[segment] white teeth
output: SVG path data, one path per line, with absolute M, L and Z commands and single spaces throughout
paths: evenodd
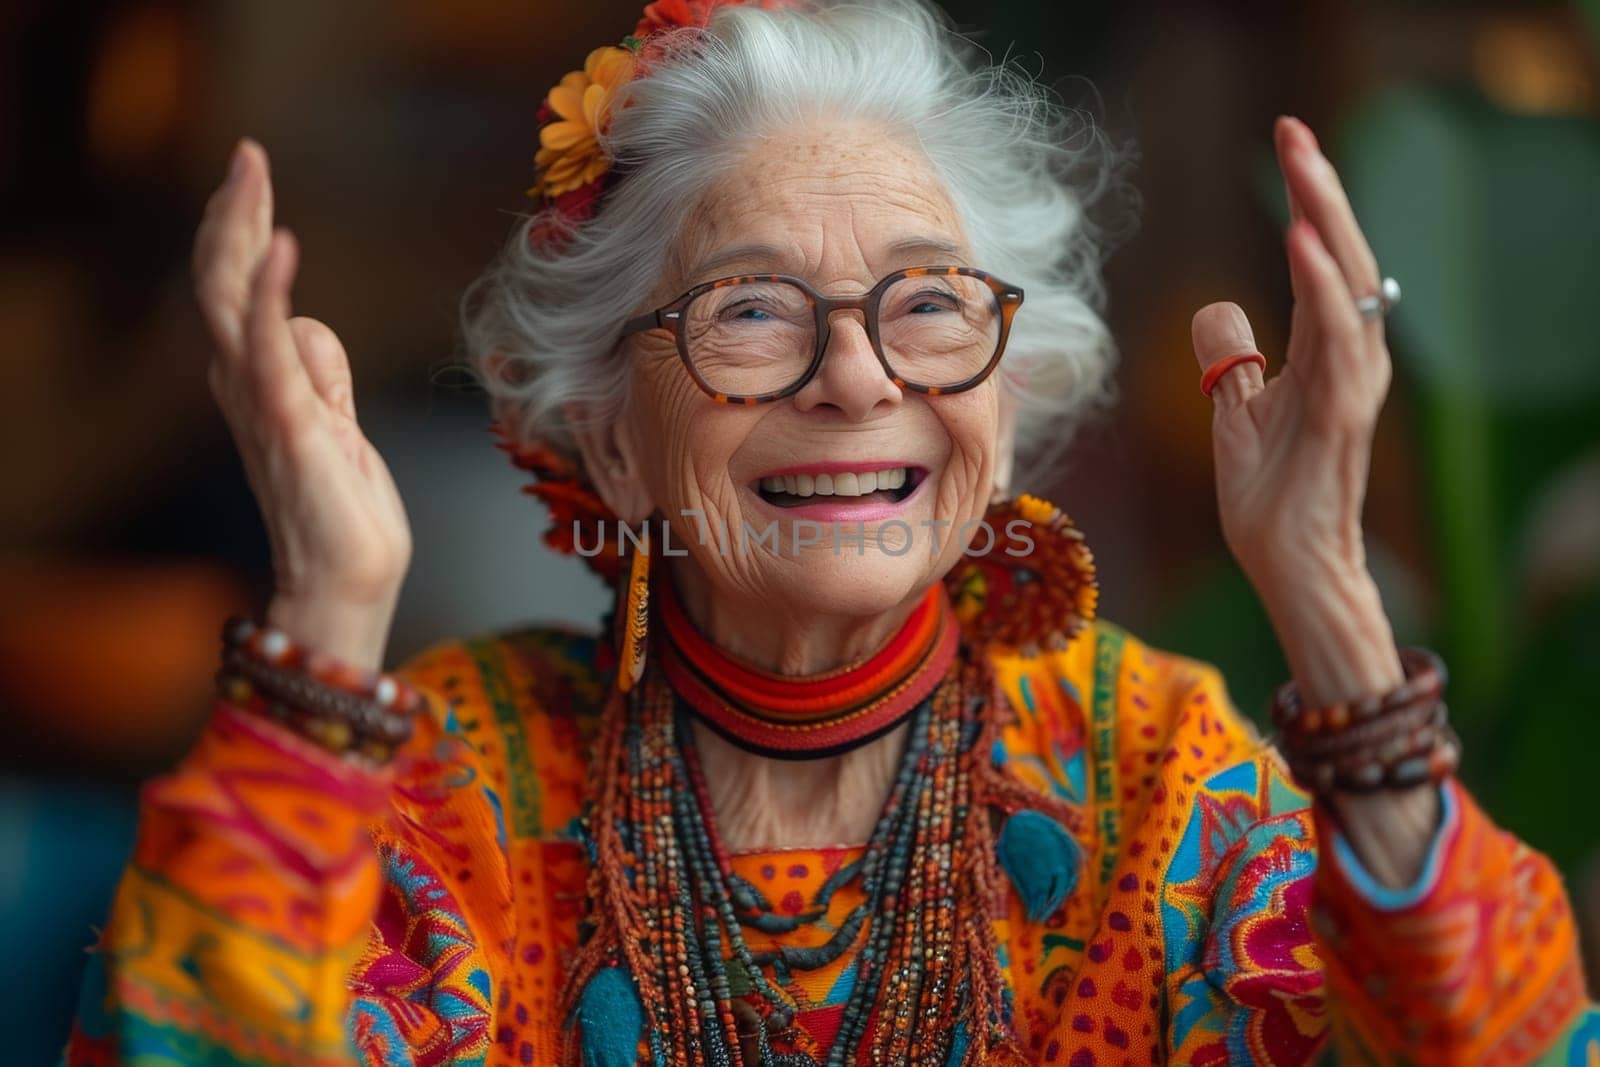
M 767 476 L 760 479 L 759 486 L 762 491 L 804 497 L 819 495 L 842 497 L 864 496 L 880 490 L 895 490 L 903 487 L 908 481 L 908 469 L 903 467 L 862 473 L 846 472 L 834 474 L 792 474 Z

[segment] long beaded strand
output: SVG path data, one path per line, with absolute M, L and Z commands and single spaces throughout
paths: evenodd
M 964 651 L 952 672 L 914 716 L 906 753 L 882 816 L 861 860 L 860 875 L 872 918 L 858 955 L 856 984 L 825 1062 L 831 1067 L 854 1064 L 872 1025 L 870 1056 L 890 1062 L 945 1063 L 956 1025 L 967 1027 L 967 1064 L 1023 1063 L 1010 1031 L 1009 995 L 999 963 L 992 917 L 1003 907 L 991 814 L 1025 804 L 1059 811 L 1066 826 L 1082 825 L 1080 811 L 1040 795 L 994 767 L 989 759 L 995 729 L 987 662 Z M 652 1059 L 678 1067 L 722 1067 L 743 1062 L 723 944 L 768 1006 L 785 1004 L 743 939 L 727 858 L 716 841 L 686 722 L 678 721 L 673 694 L 657 672 L 649 671 L 626 708 L 609 706 L 602 726 L 597 781 L 603 788 L 590 801 L 588 819 L 595 861 L 590 884 L 596 906 L 568 988 L 566 1004 L 600 968 L 626 962 L 640 992 Z M 798 1067 L 799 1061 L 772 1051 L 765 1026 L 755 1033 L 759 1063 L 773 1067 Z M 798 1001 L 783 952 L 769 964 Z M 576 1063 L 580 1052 L 569 1047 L 568 1063 Z
M 749 970 L 758 992 L 771 1004 L 781 1003 L 779 995 L 768 983 L 743 938 L 727 889 L 731 876 L 731 863 L 720 842 L 709 828 L 705 815 L 710 809 L 703 778 L 686 720 L 680 720 L 686 738 L 679 744 L 685 755 L 685 770 L 693 786 L 693 795 L 699 806 L 694 823 L 696 836 L 703 844 L 707 853 L 706 874 L 702 882 L 718 902 L 718 911 L 727 921 L 729 942 L 742 966 Z M 928 713 L 925 707 L 914 716 L 907 756 L 903 761 L 885 806 L 885 812 L 861 862 L 862 888 L 870 906 L 879 895 L 877 888 L 884 855 L 884 839 L 897 828 L 903 808 L 902 800 L 915 780 Z M 857 975 L 856 990 L 861 994 L 873 987 L 865 966 Z M 892 926 L 892 914 L 879 919 L 885 926 Z M 785 981 L 795 998 L 799 1000 L 799 993 Z M 851 1005 L 864 997 L 852 997 Z
M 921 792 L 927 788 L 927 770 L 936 713 L 941 706 L 937 695 L 932 699 L 928 727 L 918 732 L 917 751 L 909 752 L 904 767 L 908 773 L 905 795 L 896 806 L 881 844 L 881 858 L 885 874 L 873 897 L 879 904 L 858 964 L 858 987 L 865 982 L 872 988 L 872 996 L 853 997 L 846 1007 L 838 1036 L 828 1058 L 829 1067 L 843 1067 L 853 1061 L 876 1006 L 881 1017 L 887 1017 L 888 998 L 883 983 L 895 979 L 896 942 L 907 933 L 897 918 L 907 916 L 905 921 L 916 922 L 922 917 L 906 908 L 902 893 L 907 872 L 913 861 L 916 826 L 913 815 Z
M 924 1062 L 926 1057 L 942 1053 L 947 1034 L 940 1034 L 939 1013 L 945 1008 L 945 968 L 951 947 L 948 932 L 954 886 L 951 869 L 956 825 L 953 820 L 959 786 L 963 778 L 959 771 L 963 721 L 944 716 L 944 752 L 935 771 L 935 790 L 929 823 L 930 839 L 925 847 L 925 880 L 918 908 L 930 927 L 920 961 L 927 993 L 910 1006 L 907 1056 L 908 1062 Z M 959 687 L 953 697 L 962 700 Z
M 566 977 L 562 993 L 561 1018 L 574 1020 L 579 996 L 598 972 L 624 961 L 637 986 L 647 1026 L 647 1041 L 653 1063 L 666 1062 L 663 1035 L 653 1023 L 666 1017 L 667 1007 L 659 983 L 654 980 L 656 958 L 648 952 L 654 946 L 640 932 L 655 925 L 628 874 L 630 835 L 629 791 L 625 787 L 630 767 L 628 752 L 629 715 L 622 694 L 614 688 L 604 710 L 594 762 L 594 782 L 581 823 L 592 853 L 587 885 L 591 909 L 580 927 L 580 946 Z M 568 1067 L 575 1067 L 582 1059 L 578 1041 L 565 1042 L 561 1056 Z

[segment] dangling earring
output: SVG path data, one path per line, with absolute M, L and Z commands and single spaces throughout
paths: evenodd
M 985 516 L 987 543 L 980 552 L 976 541 L 966 557 L 946 576 L 947 588 L 967 640 L 981 647 L 991 642 L 1011 645 L 1031 655 L 1041 647 L 1061 649 L 1096 616 L 1098 585 L 1093 557 L 1081 533 L 1062 510 L 1039 497 L 1023 494 L 992 505 Z
M 646 655 L 649 612 L 650 530 L 647 521 L 643 535 L 636 543 L 626 581 L 623 610 L 620 617 L 622 629 L 622 646 L 618 674 L 618 686 L 621 692 L 629 692 L 643 676 Z

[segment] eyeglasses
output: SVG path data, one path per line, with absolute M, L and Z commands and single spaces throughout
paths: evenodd
M 658 327 L 673 330 L 678 352 L 694 381 L 717 402 L 749 405 L 782 399 L 800 391 L 818 372 L 828 345 L 831 313 L 846 309 L 863 311 L 868 339 L 884 370 L 897 387 L 932 396 L 960 392 L 978 386 L 998 365 L 1023 291 L 980 270 L 965 267 L 933 266 L 904 269 L 886 276 L 861 296 L 827 297 L 799 278 L 782 275 L 743 275 L 702 283 L 656 311 L 635 317 L 625 324 L 622 337 Z

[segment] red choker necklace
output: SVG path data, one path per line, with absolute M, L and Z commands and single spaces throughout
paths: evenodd
M 652 598 L 659 607 L 654 632 L 662 671 L 673 689 L 694 715 L 730 742 L 750 752 L 774 758 L 818 758 L 848 751 L 879 737 L 901 722 L 944 678 L 956 652 L 960 632 L 943 583 L 936 583 L 880 652 L 857 664 L 813 676 L 793 677 L 768 672 L 734 659 L 712 645 L 688 620 L 665 573 L 658 573 Z

